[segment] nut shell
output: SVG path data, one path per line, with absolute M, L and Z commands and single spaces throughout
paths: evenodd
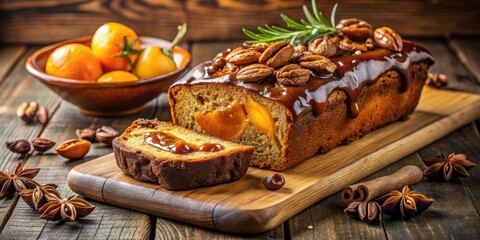
M 89 152 L 91 145 L 90 141 L 89 141 L 82 139 L 72 139 L 63 143 L 54 150 L 61 156 L 71 160 L 75 159 L 79 159 L 82 158 Z

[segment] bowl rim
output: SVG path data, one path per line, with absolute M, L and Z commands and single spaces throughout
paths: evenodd
M 34 76 L 42 81 L 48 82 L 54 84 L 68 84 L 74 87 L 91 87 L 98 88 L 121 87 L 140 86 L 145 85 L 166 79 L 183 71 L 188 67 L 191 61 L 191 53 L 186 49 L 179 46 L 175 46 L 175 49 L 179 49 L 187 53 L 186 57 L 187 59 L 184 65 L 169 73 L 150 78 L 137 80 L 138 81 L 120 82 L 101 82 L 85 81 L 56 77 L 48 74 L 34 63 L 36 61 L 40 54 L 46 51 L 53 50 L 59 47 L 67 44 L 84 42 L 90 40 L 94 36 L 84 36 L 51 44 L 43 47 L 37 50 L 29 56 L 25 64 L 27 71 Z M 146 36 L 138 36 L 138 38 L 142 43 L 142 40 L 151 41 L 163 42 L 169 45 L 171 42 L 163 39 Z

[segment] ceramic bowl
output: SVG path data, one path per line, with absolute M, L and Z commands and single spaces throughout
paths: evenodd
M 45 64 L 50 54 L 57 48 L 63 45 L 71 43 L 81 43 L 90 46 L 91 36 L 74 39 L 46 46 L 33 53 L 27 60 L 26 65 L 28 72 L 65 100 L 79 107 L 81 112 L 88 115 L 99 116 L 119 116 L 132 114 L 142 110 L 146 103 L 153 99 L 163 92 L 167 91 L 171 84 L 185 71 L 191 60 L 191 54 L 186 50 L 177 46 L 174 52 L 173 57 L 178 69 L 174 71 L 166 74 L 151 78 L 128 82 L 89 82 L 56 77 L 45 73 Z M 161 39 L 149 37 L 139 37 L 142 49 L 153 45 L 161 47 L 170 47 L 170 42 Z

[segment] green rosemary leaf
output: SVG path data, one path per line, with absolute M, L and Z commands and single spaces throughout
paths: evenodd
M 258 27 L 258 34 L 244 28 L 242 30 L 246 36 L 251 39 L 246 41 L 247 44 L 262 42 L 267 42 L 267 43 L 279 41 L 287 41 L 293 44 L 304 43 L 310 42 L 319 37 L 331 34 L 337 34 L 339 30 L 335 28 L 335 16 L 337 4 L 333 7 L 330 19 L 330 23 L 327 22 L 322 13 L 323 12 L 318 11 L 315 0 L 312 0 L 312 7 L 313 13 L 309 10 L 307 6 L 303 6 L 303 11 L 307 20 L 301 19 L 300 22 L 294 20 L 284 14 L 279 15 L 286 24 L 286 28 L 275 26 Z

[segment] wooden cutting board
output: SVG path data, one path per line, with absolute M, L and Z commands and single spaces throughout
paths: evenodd
M 286 184 L 282 189 L 275 191 L 266 190 L 262 184 L 262 179 L 272 171 L 250 167 L 245 177 L 236 182 L 210 187 L 185 191 L 169 191 L 161 188 L 156 184 L 141 182 L 123 174 L 116 165 L 113 153 L 80 165 L 71 170 L 68 177 L 68 184 L 73 191 L 90 198 L 110 204 L 221 231 L 244 233 L 256 233 L 270 230 L 316 202 L 373 173 L 438 139 L 461 126 L 480 118 L 480 95 L 437 90 L 425 87 L 419 105 L 408 121 L 394 123 L 377 130 L 346 146 L 339 146 L 327 154 L 317 155 L 282 173 L 286 179 Z

